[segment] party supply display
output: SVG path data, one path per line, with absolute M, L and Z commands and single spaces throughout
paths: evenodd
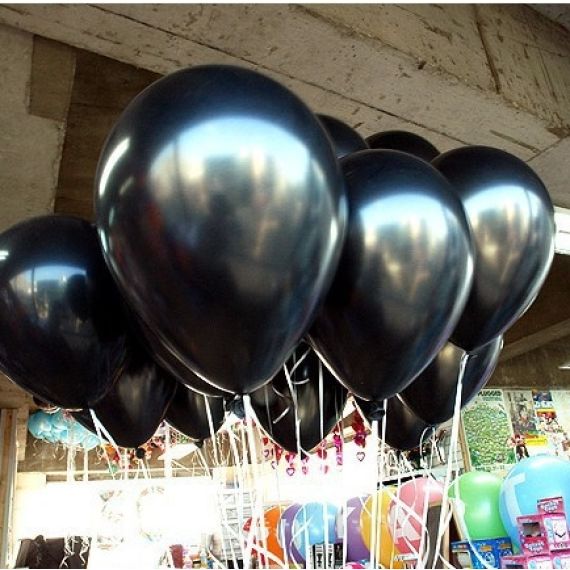
M 293 453 L 306 453 L 314 449 L 328 434 L 340 419 L 346 402 L 347 391 L 321 363 L 316 353 L 306 344 L 302 342 L 285 365 L 287 372 L 283 368 L 269 384 L 254 392 L 251 396 L 252 407 L 259 422 L 272 440 L 283 448 Z
M 335 280 L 309 334 L 313 346 L 343 384 L 361 399 L 381 401 L 401 391 L 427 366 L 447 340 L 463 310 L 471 284 L 473 264 L 470 232 L 461 203 L 449 183 L 429 164 L 411 155 L 389 150 L 369 150 L 352 154 L 341 162 L 347 185 L 350 215 L 347 238 Z
M 165 420 L 176 429 L 185 435 L 196 441 L 202 441 L 209 438 L 219 430 L 225 420 L 225 406 L 222 398 L 208 397 L 193 391 L 182 384 L 178 384 L 173 398 L 166 411 Z
M 554 254 L 554 222 L 552 202 L 541 180 L 525 162 L 502 150 L 479 146 L 472 146 L 452 150 L 437 157 L 432 163 L 452 184 L 463 204 L 471 227 L 476 254 L 473 286 L 464 312 L 451 337 L 453 343 L 468 351 L 482 346 L 503 333 L 527 310 L 536 297 L 548 273 Z
M 468 354 L 463 350 L 448 342 L 427 367 L 401 394 L 402 401 L 420 418 L 426 422 L 433 425 L 444 423 L 453 417 L 454 411 L 458 380 L 462 358 L 467 358 L 462 383 L 461 407 L 466 406 L 480 391 L 488 381 L 496 368 L 503 343 L 502 336 Z
M 456 522 L 458 523 L 459 531 L 463 539 L 470 540 L 493 539 L 507 536 L 507 532 L 503 524 L 499 510 L 499 499 L 503 482 L 502 478 L 491 473 L 480 471 L 465 472 L 451 484 L 448 495 L 452 499 Z
M 405 131 L 394 130 L 392 131 L 386 131 L 375 134 L 367 138 L 366 141 L 371 149 L 389 149 L 404 152 L 430 162 L 440 154 L 437 148 L 426 139 L 417 134 Z
M 66 216 L 44 216 L 19 223 L 0 235 L 0 370 L 25 390 L 45 401 L 63 408 L 81 408 L 96 404 L 108 392 L 121 369 L 125 357 L 126 323 L 123 317 L 119 295 L 105 265 L 94 227 L 86 221 Z
M 332 140 L 337 159 L 341 159 L 348 155 L 361 150 L 365 150 L 369 148 L 366 142 L 355 130 L 345 123 L 334 117 L 326 115 L 316 115 Z
M 101 154 L 96 180 L 97 223 L 105 257 L 123 292 L 148 327 L 156 331 L 167 347 L 196 373 L 218 387 L 239 394 L 255 391 L 274 376 L 307 329 L 322 297 L 332 281 L 343 242 L 347 212 L 343 181 L 330 140 L 317 118 L 293 93 L 273 80 L 248 69 L 223 65 L 207 65 L 180 70 L 155 82 L 131 102 L 114 127 Z
M 389 517 L 390 506 L 395 496 L 397 489 L 394 487 L 384 487 L 377 495 L 377 499 L 376 512 L 374 509 L 374 502 L 373 497 L 368 497 L 361 510 L 360 521 L 360 528 L 361 538 L 369 552 L 372 547 L 373 527 L 373 521 L 376 520 L 376 561 L 388 568 L 404 568 L 404 564 L 396 558 L 400 553 L 396 547 L 389 529 L 390 522 Z
M 510 539 L 506 538 L 501 538 L 492 540 L 482 540 L 460 541 L 451 544 L 452 559 L 461 568 L 472 568 L 476 569 L 495 568 L 500 568 L 502 559 L 508 557 L 512 557 L 512 545 Z
M 142 347 L 131 341 L 126 364 L 118 379 L 105 397 L 92 408 L 99 420 L 117 445 L 128 448 L 140 446 L 150 439 L 158 428 L 174 395 L 177 383 L 165 372 L 159 368 Z M 96 430 L 89 409 L 73 413 L 77 420 L 92 431 Z
M 538 455 L 521 460 L 511 469 L 505 479 L 501 490 L 499 504 L 502 521 L 513 543 L 520 547 L 519 532 L 517 524 L 517 517 L 525 515 L 534 515 L 537 511 L 537 500 L 549 497 L 561 497 L 566 505 L 570 504 L 570 462 L 553 456 L 543 455 Z

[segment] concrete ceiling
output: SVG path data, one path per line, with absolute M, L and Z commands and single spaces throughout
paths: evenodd
M 551 20 L 570 30 L 570 6 L 567 4 L 530 4 L 534 9 Z
M 4 130 L 0 135 L 0 158 L 8 146 L 12 155 L 0 171 L 0 226 L 5 227 L 29 215 L 53 211 L 92 218 L 92 185 L 98 154 L 109 129 L 133 96 L 161 75 L 190 64 L 231 63 L 258 69 L 295 90 L 314 110 L 340 117 L 365 135 L 396 128 L 414 131 L 428 138 L 443 151 L 466 144 L 485 144 L 503 148 L 527 161 L 545 181 L 555 204 L 570 208 L 570 33 L 531 9 L 520 5 L 127 5 L 1 5 L 0 14 L 0 47 L 7 42 L 12 50 L 0 50 L 0 67 L 11 89 L 0 97 L 0 117 Z M 567 300 L 570 277 L 570 257 L 557 256 L 551 276 L 535 305 L 507 335 L 503 361 L 495 376 L 498 382 L 513 385 L 513 369 L 522 370 L 520 362 L 529 357 L 543 364 L 529 377 L 516 376 L 515 384 L 543 386 L 552 369 L 560 385 L 570 373 L 558 370 L 558 359 L 570 359 L 570 342 L 570 304 Z M 551 345 L 553 358 L 534 358 L 533 354 L 547 354 Z M 0 408 L 7 388 L 0 381 Z M 22 169 L 33 157 L 37 168 Z M 20 72 L 19 65 L 29 65 L 28 74 Z M 2 107 L 12 111 L 2 115 Z

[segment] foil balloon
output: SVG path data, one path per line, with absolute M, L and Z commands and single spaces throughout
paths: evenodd
M 404 403 L 422 420 L 433 425 L 444 423 L 452 418 L 454 414 L 457 385 L 462 358 L 466 355 L 465 351 L 448 342 L 429 365 L 400 395 Z M 489 343 L 471 352 L 467 357 L 462 383 L 461 407 L 466 406 L 479 392 L 486 384 L 492 375 L 497 365 L 503 343 L 502 337 L 498 337 Z
M 321 363 L 316 353 L 303 342 L 286 363 L 287 371 L 281 370 L 269 384 L 251 394 L 251 404 L 259 423 L 273 441 L 286 450 L 295 453 L 299 451 L 306 453 L 312 450 L 324 439 L 341 418 L 347 398 L 347 391 Z M 286 376 L 290 375 L 290 385 Z
M 394 449 L 402 451 L 414 449 L 420 447 L 422 441 L 426 441 L 433 433 L 432 426 L 421 419 L 401 400 L 399 396 L 395 396 L 387 400 L 386 418 L 385 422 L 386 426 L 384 439 L 385 443 Z M 379 411 L 377 402 L 371 402 L 355 399 L 358 407 L 370 424 L 376 418 L 379 438 L 383 436 L 383 419 L 384 411 L 383 406 Z
M 396 130 L 377 133 L 365 139 L 368 145 L 371 149 L 387 149 L 405 152 L 413 155 L 426 161 L 430 162 L 440 154 L 437 148 L 424 138 L 414 133 Z
M 222 398 L 207 397 L 192 390 L 180 384 L 176 387 L 176 392 L 166 412 L 165 420 L 176 429 L 188 437 L 197 441 L 202 441 L 210 437 L 218 431 L 224 422 L 225 416 L 224 402 Z
M 0 235 L 0 370 L 22 388 L 43 401 L 64 408 L 81 408 L 95 404 L 108 392 L 121 369 L 126 353 L 126 323 L 122 313 L 122 302 L 105 264 L 94 227 L 86 221 L 66 216 L 46 216 L 28 220 L 14 226 Z
M 357 131 L 339 119 L 326 115 L 317 115 L 317 116 L 332 140 L 337 159 L 341 159 L 348 155 L 358 151 L 368 149 L 368 145 L 363 138 L 359 135 Z
M 271 380 L 305 332 L 333 278 L 343 242 L 347 212 L 343 180 L 329 138 L 316 117 L 294 94 L 273 80 L 251 70 L 222 65 L 208 65 L 181 70 L 155 82 L 131 102 L 114 127 L 101 154 L 96 179 L 97 222 L 105 257 L 124 294 L 142 319 L 174 354 L 196 373 L 219 388 L 237 394 L 249 393 Z
M 335 280 L 309 334 L 312 345 L 341 382 L 361 399 L 381 401 L 401 391 L 426 367 L 444 345 L 462 313 L 471 285 L 473 266 L 471 236 L 461 204 L 448 182 L 428 163 L 410 155 L 395 151 L 369 150 L 353 154 L 342 161 L 347 186 L 350 213 L 348 234 Z
M 377 494 L 377 503 L 375 512 L 373 497 L 368 497 L 360 512 L 360 532 L 361 538 L 369 552 L 372 545 L 373 531 L 373 527 L 374 519 L 376 522 L 376 561 L 380 563 L 385 568 L 405 568 L 404 564 L 395 558 L 401 553 L 396 548 L 388 527 L 389 525 L 388 516 L 391 503 L 395 496 L 396 490 L 394 486 L 383 487 Z
M 145 351 L 131 341 L 126 365 L 116 382 L 106 396 L 92 408 L 101 423 L 117 445 L 128 448 L 135 448 L 145 443 L 153 436 L 163 419 L 174 394 L 177 384 L 173 378 L 158 367 Z M 89 409 L 72 413 L 77 421 L 92 431 L 96 431 Z
M 438 157 L 433 164 L 453 185 L 464 206 L 473 234 L 476 256 L 473 285 L 464 312 L 451 337 L 453 343 L 468 351 L 486 344 L 506 331 L 528 308 L 536 297 L 548 273 L 553 257 L 555 232 L 553 206 L 544 184 L 526 163 L 504 151 L 486 147 L 475 146 L 452 150 Z

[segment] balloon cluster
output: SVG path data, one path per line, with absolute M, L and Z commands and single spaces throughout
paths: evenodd
M 69 415 L 60 410 L 54 413 L 47 413 L 43 411 L 38 411 L 30 415 L 28 422 L 28 430 L 34 438 L 52 443 L 61 443 L 65 445 L 80 447 L 88 451 L 98 446 L 102 441 L 90 431 L 86 429 Z
M 468 146 L 441 154 L 428 142 L 412 133 L 382 132 L 366 140 L 338 119 L 315 115 L 299 98 L 277 82 L 251 70 L 220 64 L 183 69 L 155 82 L 131 102 L 114 127 L 102 151 L 95 179 L 96 226 L 72 217 L 50 216 L 27 220 L 0 234 L 0 370 L 35 396 L 62 408 L 84 409 L 75 416 L 89 428 L 91 408 L 119 445 L 133 448 L 148 440 L 165 417 L 182 431 L 200 440 L 215 433 L 223 418 L 223 401 L 248 396 L 262 428 L 285 450 L 302 455 L 314 450 L 340 419 L 349 390 L 372 422 L 387 414 L 387 440 L 403 450 L 417 444 L 426 428 L 453 417 L 456 387 L 463 368 L 463 406 L 485 384 L 496 364 L 503 334 L 532 303 L 546 277 L 553 255 L 554 211 L 544 184 L 524 162 L 498 149 Z

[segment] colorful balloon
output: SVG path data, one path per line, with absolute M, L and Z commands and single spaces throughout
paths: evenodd
M 254 540 L 253 552 L 258 554 L 263 565 L 273 565 L 284 562 L 284 552 L 279 542 L 278 534 L 279 530 L 279 525 L 284 509 L 282 506 L 275 506 L 265 510 L 262 523 L 262 528 L 256 532 L 256 536 L 260 536 L 260 541 Z M 251 529 L 251 518 L 249 518 L 244 526 L 244 532 L 249 533 Z M 265 550 L 269 552 L 274 558 L 264 555 Z
M 368 496 L 354 497 L 349 499 L 345 507 L 347 511 L 346 516 L 347 529 L 346 530 L 346 539 L 347 561 L 352 562 L 357 562 L 370 559 L 370 552 L 366 544 L 363 540 L 361 534 L 361 515 L 364 504 Z M 342 520 L 345 517 L 341 511 L 339 518 Z M 339 537 L 344 534 L 339 532 Z
M 404 152 L 415 156 L 429 162 L 436 158 L 439 154 L 439 150 L 423 137 L 414 133 L 405 131 L 392 130 L 378 133 L 367 138 L 366 141 L 371 149 L 389 149 Z
M 348 235 L 335 280 L 309 335 L 315 349 L 342 383 L 357 396 L 366 400 L 380 401 L 398 394 L 426 367 L 444 345 L 461 314 L 471 286 L 473 262 L 470 231 L 460 202 L 448 182 L 429 164 L 413 156 L 396 151 L 369 150 L 352 154 L 342 161 L 347 187 L 350 214 Z
M 316 544 L 335 543 L 337 539 L 336 532 L 336 519 L 338 508 L 332 504 L 319 502 L 311 502 L 301 506 L 294 517 L 292 533 L 293 542 L 303 558 L 306 559 L 306 549 L 307 545 L 311 546 Z
M 281 517 L 279 528 L 279 532 L 280 544 L 284 551 L 286 561 L 296 562 L 297 564 L 301 564 L 305 562 L 304 556 L 301 553 L 297 548 L 293 539 L 293 526 L 296 515 L 301 508 L 300 504 L 296 503 L 286 508 Z
M 472 230 L 476 254 L 473 286 L 465 309 L 450 339 L 456 345 L 468 351 L 481 347 L 505 332 L 529 307 L 536 297 L 547 275 L 553 258 L 555 226 L 552 202 L 542 181 L 526 163 L 509 153 L 489 147 L 471 146 L 453 150 L 439 156 L 433 164 L 452 184 L 463 204 Z
M 499 538 L 508 536 L 502 521 L 499 510 L 499 497 L 503 482 L 502 478 L 491 473 L 476 471 L 463 473 L 450 487 L 449 496 L 453 499 L 454 511 L 457 515 L 458 526 L 463 540 L 474 540 Z
M 396 491 L 396 487 L 384 487 L 377 495 L 377 508 L 375 513 L 373 497 L 368 497 L 361 511 L 360 520 L 360 526 L 361 538 L 369 552 L 372 545 L 373 529 L 373 521 L 376 520 L 376 562 L 387 568 L 404 568 L 404 564 L 395 558 L 400 554 L 395 545 L 389 530 L 389 522 L 388 518 L 390 506 Z
M 95 183 L 97 222 L 105 257 L 124 294 L 147 326 L 156 331 L 170 351 L 197 374 L 221 389 L 238 394 L 250 393 L 266 383 L 274 376 L 307 329 L 334 276 L 344 237 L 347 211 L 343 180 L 330 140 L 317 118 L 297 96 L 275 81 L 249 69 L 223 65 L 206 65 L 180 70 L 153 83 L 130 103 L 110 134 L 101 155 Z
M 66 216 L 43 216 L 19 223 L 0 235 L 0 370 L 22 388 L 44 401 L 65 408 L 82 408 L 95 404 L 108 392 L 121 369 L 125 358 L 126 324 L 122 311 L 122 302 L 104 261 L 94 226 L 83 220 Z
M 324 127 L 332 141 L 336 154 L 337 159 L 341 159 L 348 155 L 358 151 L 369 149 L 368 145 L 363 138 L 359 135 L 357 131 L 342 121 L 334 117 L 326 115 L 316 115 Z
M 462 359 L 466 353 L 448 341 L 424 371 L 405 389 L 400 394 L 403 402 L 422 420 L 433 425 L 444 423 L 452 418 L 454 414 L 458 378 Z M 461 408 L 465 406 L 475 397 L 488 381 L 496 368 L 503 344 L 503 337 L 498 337 L 489 343 L 471 352 L 468 356 L 462 381 L 462 389 Z
M 341 419 L 347 397 L 347 391 L 322 364 L 317 354 L 307 344 L 301 343 L 286 364 L 291 380 L 295 398 L 290 389 L 284 370 L 281 370 L 269 384 L 254 392 L 251 396 L 252 407 L 259 423 L 274 442 L 288 451 L 297 453 L 300 445 L 301 452 L 308 452 L 315 448 Z M 320 375 L 322 375 L 322 395 L 320 391 Z M 296 423 L 299 419 L 298 433 Z
M 178 384 L 173 398 L 169 405 L 164 420 L 188 437 L 197 441 L 202 441 L 211 437 L 212 433 L 216 433 L 220 428 L 225 420 L 225 410 L 223 398 L 206 397 L 181 384 Z M 210 420 L 208 416 L 208 406 L 210 411 Z
M 444 487 L 441 483 L 430 477 L 419 477 L 406 482 L 399 488 L 390 504 L 388 519 L 388 527 L 397 549 L 403 554 L 414 554 L 419 553 L 422 541 L 422 534 L 425 534 L 423 543 L 424 553 L 428 551 L 427 538 L 427 532 L 425 526 L 429 508 L 442 504 Z
M 566 506 L 570 505 L 570 461 L 549 455 L 536 455 L 522 460 L 511 468 L 503 483 L 500 493 L 499 502 L 500 516 L 509 536 L 514 544 L 520 547 L 519 535 L 516 520 L 517 516 L 535 514 L 537 510 L 537 501 L 542 498 L 557 497 L 562 497 Z M 570 510 L 566 507 L 567 520 L 570 525 Z

